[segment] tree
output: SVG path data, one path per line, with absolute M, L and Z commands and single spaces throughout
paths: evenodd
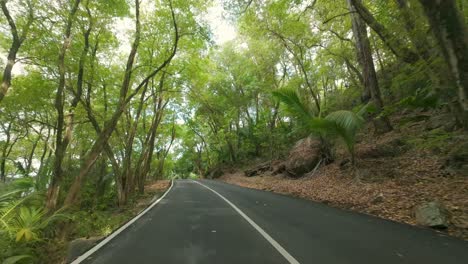
M 3 14 L 6 18 L 9 26 L 12 39 L 11 45 L 10 45 L 7 58 L 7 62 L 3 73 L 0 90 L 0 104 L 6 95 L 11 85 L 12 77 L 12 72 L 13 68 L 17 61 L 17 55 L 22 45 L 28 36 L 28 34 L 34 20 L 34 6 L 32 1 L 26 1 L 24 9 L 27 10 L 26 16 L 26 20 L 23 25 L 19 25 L 13 18 L 7 5 L 8 0 L 1 0 L 0 4 Z
M 450 73 L 452 81 L 457 90 L 459 106 L 459 119 L 466 131 L 468 128 L 468 30 L 464 21 L 463 17 L 458 8 L 455 0 L 441 1 L 419 0 L 424 9 L 427 17 L 431 26 L 432 31 L 439 45 Z
M 366 27 L 362 22 L 359 16 L 355 14 L 355 5 L 356 0 L 348 0 L 348 6 L 351 13 L 352 25 L 358 60 L 361 66 L 363 74 L 363 85 L 365 89 L 362 100 L 365 104 L 369 100 L 371 100 L 376 109 L 376 113 L 377 115 L 381 113 L 383 108 L 383 102 L 381 98 L 380 90 L 375 69 L 372 53 Z M 384 116 L 374 119 L 375 129 L 377 133 L 384 133 L 392 130 L 392 128 L 387 117 Z

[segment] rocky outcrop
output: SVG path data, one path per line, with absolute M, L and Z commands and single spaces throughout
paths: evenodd
M 429 227 L 442 229 L 448 227 L 448 220 L 447 211 L 437 200 L 432 202 L 426 203 L 420 205 L 415 208 L 415 217 L 418 224 Z
M 244 171 L 245 176 L 247 177 L 251 177 L 256 176 L 270 170 L 271 166 L 271 165 L 270 161 L 267 161 L 256 166 L 248 169 Z
M 274 161 L 269 161 L 261 163 L 253 167 L 244 170 L 244 175 L 247 177 L 251 177 L 260 175 L 264 174 L 268 172 L 272 175 L 277 175 L 283 173 L 285 170 L 285 162 L 281 160 L 272 160 Z
M 286 166 L 284 161 L 278 160 L 272 162 L 270 169 L 272 171 L 272 175 L 277 175 L 282 173 L 286 170 Z
M 293 177 L 301 177 L 306 173 L 311 171 L 317 164 L 320 160 L 321 156 L 321 144 L 319 140 L 314 139 L 310 137 L 307 137 L 297 142 L 291 150 L 287 159 L 285 163 L 285 171 Z
M 216 179 L 220 177 L 224 174 L 223 170 L 219 167 L 216 167 L 211 169 L 206 173 L 206 177 L 209 179 Z

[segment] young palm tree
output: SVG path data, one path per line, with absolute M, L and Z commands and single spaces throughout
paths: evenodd
M 28 247 L 30 242 L 41 240 L 42 232 L 50 223 L 65 216 L 56 212 L 49 216 L 42 205 L 41 201 L 36 198 L 41 197 L 34 194 L 30 194 L 32 185 L 20 180 L 21 181 L 11 183 L 7 186 L 4 185 L 0 190 L 0 244 L 7 243 L 6 245 L 12 247 L 16 247 L 15 250 L 2 252 L 4 250 L 0 250 L 0 260 L 3 259 L 3 263 L 15 263 L 23 260 L 27 258 L 32 258 L 31 251 Z M 9 252 L 7 256 L 2 256 L 4 252 Z M 8 256 L 10 254 L 15 254 L 12 256 Z
M 281 89 L 273 92 L 273 95 L 283 103 L 289 113 L 297 118 L 300 123 L 312 134 L 316 135 L 321 139 L 322 143 L 328 145 L 323 148 L 327 149 L 331 146 L 330 142 L 336 138 L 340 138 L 344 142 L 351 157 L 352 164 L 355 164 L 355 154 L 354 150 L 356 135 L 359 130 L 364 124 L 364 118 L 361 116 L 366 112 L 366 107 L 361 108 L 359 112 L 355 113 L 351 111 L 343 110 L 336 111 L 329 114 L 325 117 L 321 117 L 321 113 L 315 115 L 308 109 L 307 105 L 299 96 L 296 90 L 290 89 Z

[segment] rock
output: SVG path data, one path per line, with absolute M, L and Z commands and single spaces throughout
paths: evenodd
M 224 173 L 222 169 L 218 167 L 214 167 L 216 168 L 213 168 L 206 173 L 207 178 L 211 179 L 215 179 L 221 177 Z
M 70 263 L 75 259 L 93 247 L 101 241 L 101 240 L 105 237 L 101 236 L 99 237 L 79 238 L 72 241 L 69 244 L 67 252 L 67 263 Z
M 468 176 L 468 142 L 466 143 L 460 144 L 451 150 L 447 157 L 444 167 L 450 171 L 454 171 L 459 172 L 467 176 Z
M 274 165 L 272 165 L 272 175 L 277 175 L 283 173 L 286 169 L 286 167 L 285 162 L 281 162 L 281 163 Z
M 374 198 L 371 202 L 373 204 L 378 204 L 383 202 L 384 201 L 384 197 L 383 194 L 380 194 Z
M 301 177 L 306 173 L 312 170 L 320 160 L 321 156 L 321 144 L 319 140 L 314 139 L 310 137 L 308 137 L 298 141 L 295 145 L 290 152 L 288 157 L 285 163 L 285 169 L 291 176 L 296 177 Z
M 270 170 L 271 166 L 269 165 L 271 164 L 270 161 L 256 165 L 255 167 L 245 170 L 244 173 L 246 177 L 252 177 L 263 173 L 269 170 Z
M 418 224 L 434 228 L 443 229 L 448 227 L 447 210 L 438 202 L 434 201 L 427 203 L 423 204 L 416 207 L 415 212 L 415 217 Z

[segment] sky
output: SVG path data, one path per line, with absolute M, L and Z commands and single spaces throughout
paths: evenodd
M 221 45 L 236 38 L 237 35 L 235 26 L 230 23 L 223 15 L 225 12 L 222 4 L 222 0 L 214 0 L 213 6 L 208 9 L 208 14 L 204 17 L 210 26 L 213 33 L 213 37 L 216 44 Z M 119 21 L 116 21 L 114 33 L 118 36 L 118 38 L 121 42 L 120 44 L 119 53 L 126 54 L 130 51 L 130 42 L 127 36 L 128 32 L 133 28 L 133 24 L 130 19 L 124 19 Z M 17 62 L 13 70 L 13 75 L 18 75 L 24 73 L 24 65 Z M 0 57 L 0 61 L 3 62 L 6 60 L 5 52 L 1 50 Z
M 208 9 L 208 13 L 206 18 L 213 32 L 214 37 L 214 41 L 219 45 L 221 45 L 226 42 L 232 40 L 236 38 L 236 30 L 234 26 L 230 24 L 228 20 L 223 17 L 224 10 L 222 6 L 221 0 L 215 0 L 213 6 Z

